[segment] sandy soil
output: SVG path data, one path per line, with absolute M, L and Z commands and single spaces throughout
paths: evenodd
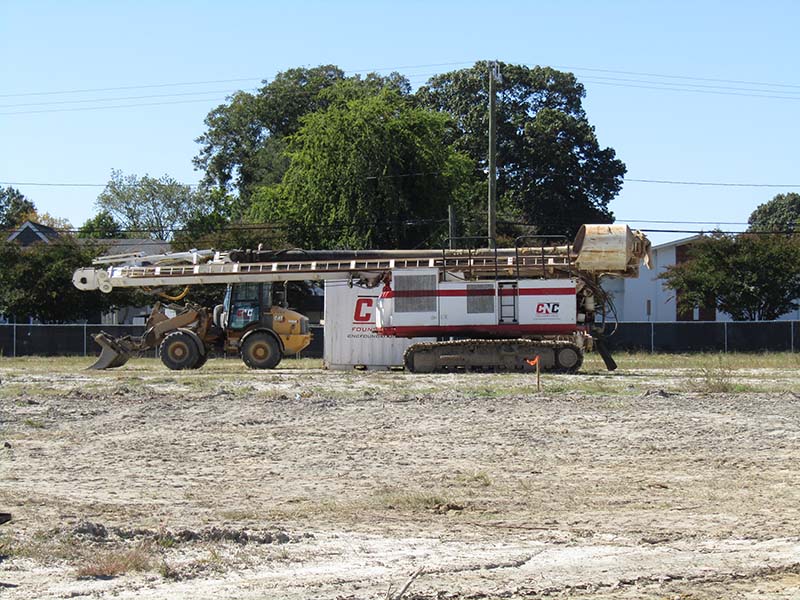
M 399 598 L 504 598 L 565 596 L 577 598 L 800 598 L 800 396 L 800 375 L 788 370 L 751 369 L 734 374 L 736 381 L 752 382 L 740 392 L 712 393 L 708 378 L 688 370 L 623 370 L 614 375 L 545 376 L 541 393 L 530 375 L 410 375 L 402 373 L 327 372 L 317 369 L 290 368 L 254 373 L 231 361 L 213 361 L 199 372 L 173 374 L 152 360 L 133 361 L 117 373 L 78 371 L 83 362 L 0 360 L 0 511 L 13 512 L 13 521 L 0 530 L 0 595 L 3 599 L 92 598 Z M 751 391 L 778 382 L 782 391 Z

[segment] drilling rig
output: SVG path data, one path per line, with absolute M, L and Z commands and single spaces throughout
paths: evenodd
M 631 230 L 625 225 L 583 225 L 573 243 L 526 245 L 520 238 L 514 248 L 490 248 L 430 250 L 319 251 L 210 250 L 147 256 L 142 254 L 99 257 L 94 267 L 77 269 L 72 280 L 78 289 L 110 292 L 115 288 L 136 287 L 161 291 L 183 286 L 228 283 L 225 303 L 211 312 L 192 304 L 173 308 L 177 314 L 169 318 L 157 304 L 141 338 L 115 338 L 101 333 L 96 340 L 104 349 L 94 368 L 120 367 L 132 353 L 160 346 L 163 363 L 171 369 L 199 368 L 215 344 L 239 353 L 250 368 L 275 368 L 282 355 L 298 352 L 311 343 L 307 318 L 271 301 L 275 282 L 342 280 L 365 287 L 382 286 L 375 329 L 379 335 L 402 337 L 436 337 L 438 341 L 410 345 L 405 354 L 405 367 L 412 372 L 476 370 L 530 370 L 529 360 L 538 355 L 544 369 L 571 372 L 580 368 L 585 350 L 598 349 L 609 370 L 617 367 L 601 340 L 606 321 L 613 315 L 613 302 L 599 285 L 603 277 L 636 277 L 642 260 L 649 266 L 650 243 L 641 232 Z

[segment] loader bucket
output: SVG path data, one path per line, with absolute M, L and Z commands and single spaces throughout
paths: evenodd
M 126 349 L 115 339 L 103 332 L 93 336 L 94 341 L 101 346 L 102 350 L 100 355 L 96 362 L 87 369 L 92 370 L 101 370 L 119 367 L 125 364 L 130 359 L 130 352 Z

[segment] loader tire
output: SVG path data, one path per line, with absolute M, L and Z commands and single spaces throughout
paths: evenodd
M 258 332 L 250 335 L 246 338 L 241 348 L 241 354 L 243 362 L 251 369 L 271 369 L 276 367 L 280 363 L 281 357 L 280 347 L 275 339 L 267 333 Z
M 207 351 L 206 354 L 201 354 L 198 360 L 192 368 L 193 369 L 199 369 L 203 366 L 204 366 L 207 361 L 209 357 L 209 351 Z
M 195 368 L 200 359 L 201 355 L 200 350 L 192 336 L 184 332 L 179 331 L 168 334 L 160 345 L 160 356 L 163 364 L 172 370 L 182 370 Z

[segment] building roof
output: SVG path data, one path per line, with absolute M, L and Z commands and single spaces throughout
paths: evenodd
M 705 236 L 698 234 L 692 236 L 675 240 L 668 242 L 663 243 L 652 247 L 653 250 L 657 250 L 670 247 L 676 246 L 680 246 L 700 239 Z
M 97 239 L 85 240 L 107 247 L 106 254 L 131 254 L 139 252 L 143 252 L 148 255 L 160 254 L 164 253 L 171 252 L 171 246 L 169 242 L 162 240 L 156 240 L 148 238 L 116 238 L 114 239 Z
M 15 241 L 26 247 L 32 243 L 41 242 L 49 243 L 59 237 L 59 233 L 54 229 L 46 225 L 32 221 L 27 220 L 14 230 L 7 239 L 8 242 Z

